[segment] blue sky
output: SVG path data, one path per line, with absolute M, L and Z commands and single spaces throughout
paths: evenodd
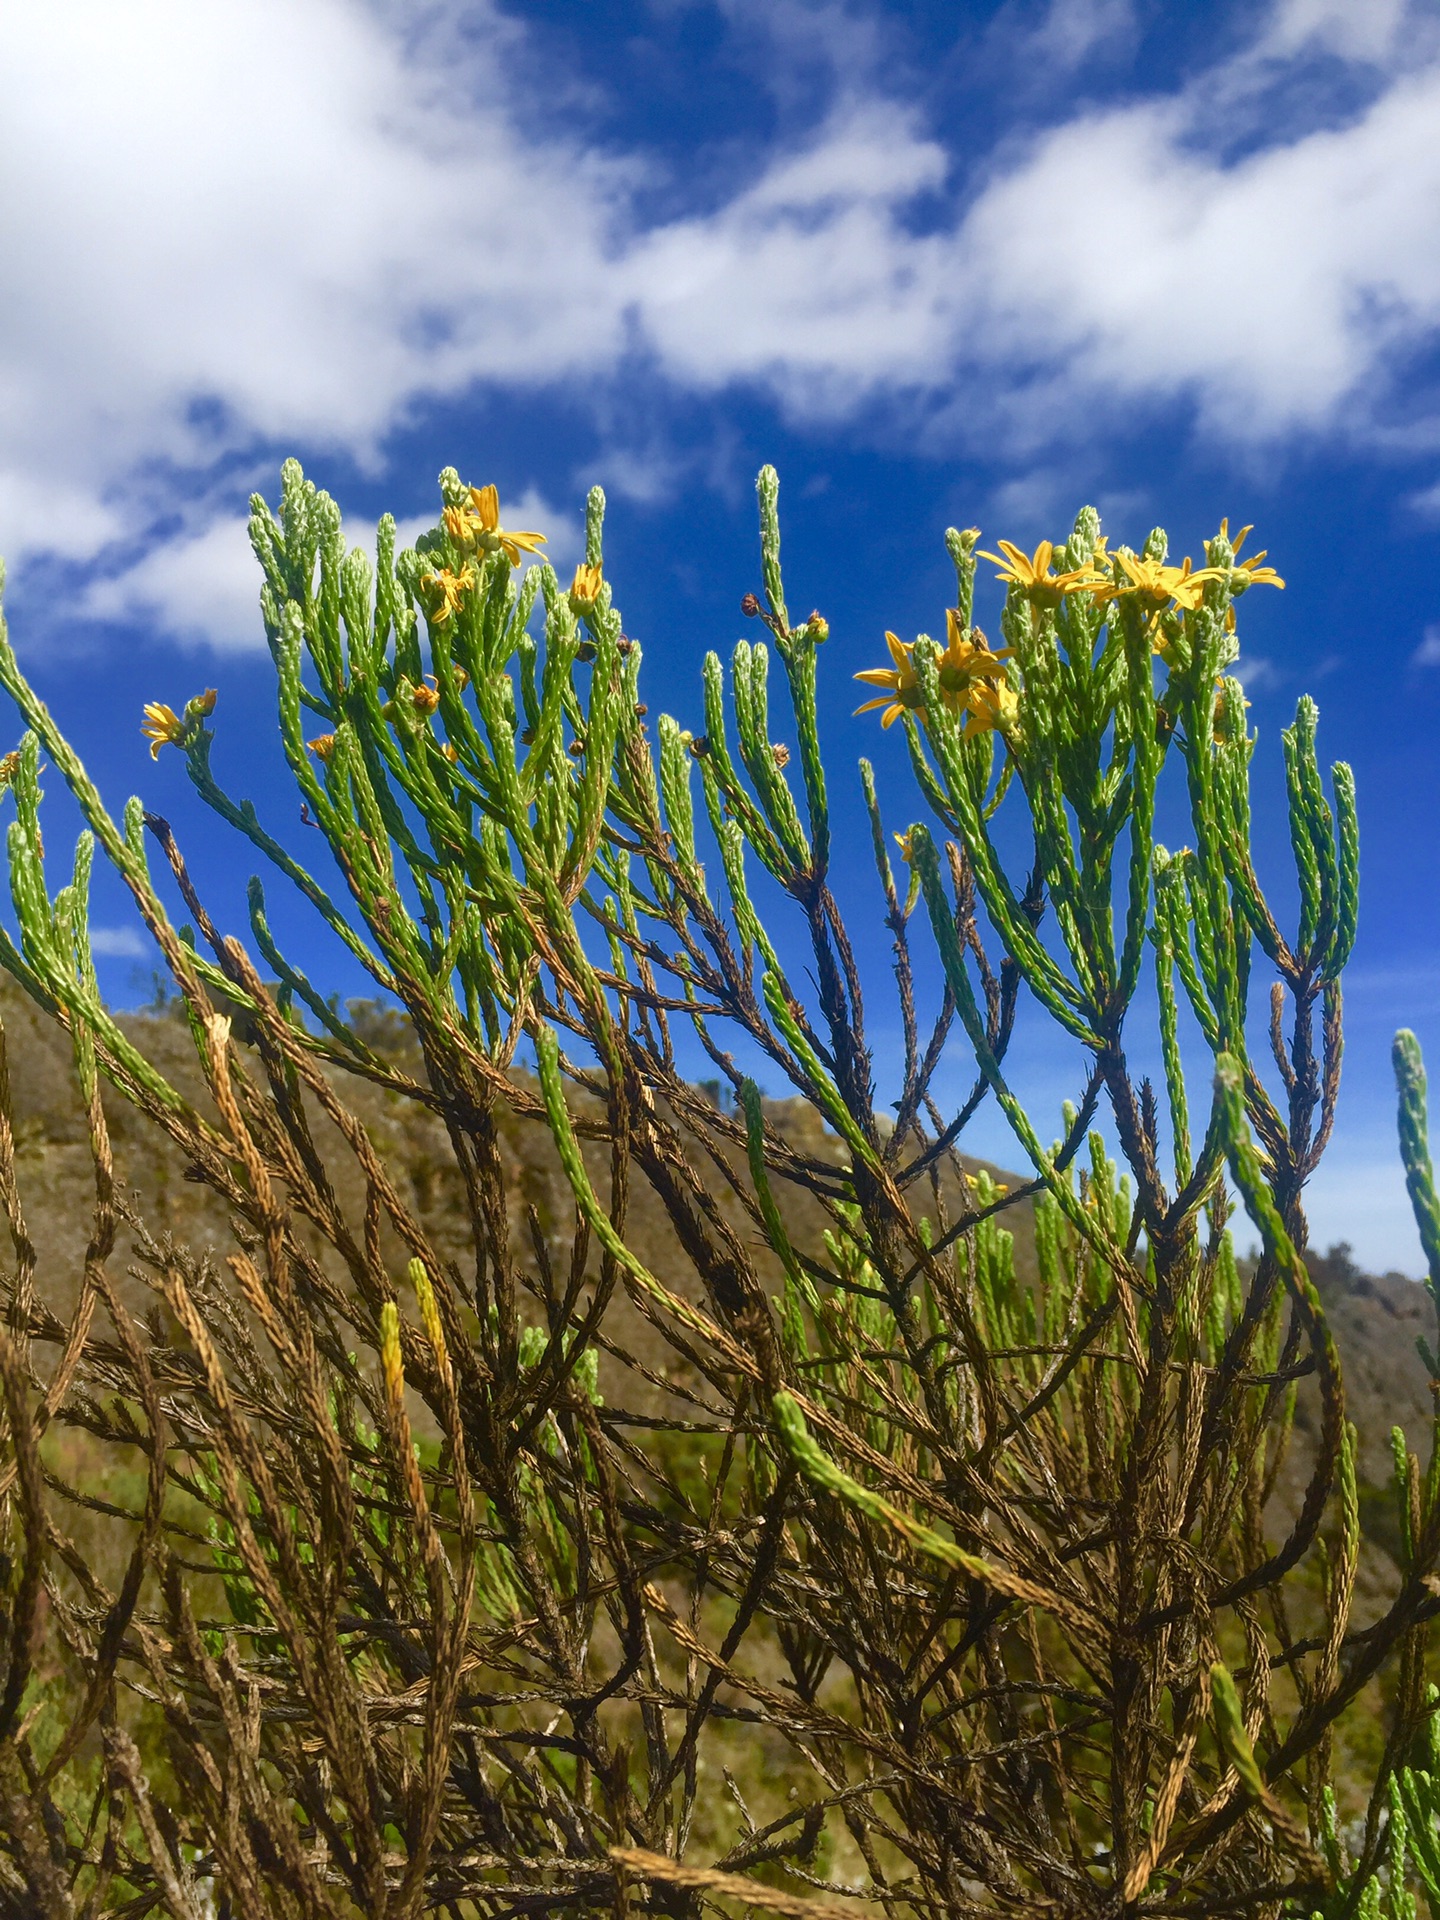
M 1399 0 L 1186 6 L 1113 0 L 899 5 L 796 0 L 549 0 L 441 8 L 344 0 L 73 0 L 48 8 L 0 0 L 0 534 L 12 634 L 31 672 L 108 792 L 170 813 L 238 926 L 244 865 L 190 805 L 178 755 L 151 764 L 138 734 L 140 702 L 219 687 L 217 767 L 288 831 L 295 811 L 265 731 L 271 693 L 243 507 L 292 451 L 340 500 L 356 539 L 381 510 L 429 525 L 440 465 L 498 483 L 509 521 L 546 529 L 559 562 L 573 559 L 585 488 L 599 479 L 611 498 L 607 566 L 629 629 L 644 640 L 650 705 L 694 718 L 702 653 L 739 636 L 738 598 L 756 582 L 752 476 L 767 458 L 781 469 L 789 599 L 831 619 L 822 712 L 834 764 L 872 753 L 903 825 L 913 810 L 897 741 L 850 717 L 853 671 L 880 658 L 882 630 L 934 630 L 948 593 L 947 523 L 1034 544 L 1093 500 L 1118 544 L 1165 524 L 1177 552 L 1196 551 L 1222 515 L 1254 523 L 1289 589 L 1246 599 L 1242 632 L 1261 804 L 1279 829 L 1278 732 L 1307 688 L 1321 701 L 1323 749 L 1356 764 L 1364 835 L 1363 932 L 1349 979 L 1346 1110 L 1311 1205 L 1319 1243 L 1347 1237 L 1370 1263 L 1420 1270 L 1393 1151 L 1388 1046 L 1395 1025 L 1413 1024 L 1440 1068 L 1440 755 L 1440 352 L 1440 10 Z M 1076 1085 L 1077 1063 L 1031 1013 L 1015 1049 L 1020 1082 L 1043 1109 Z M 107 990 L 143 996 L 146 964 L 118 890 L 101 894 Z M 874 911 L 860 863 L 846 875 L 858 926 Z M 994 1127 L 976 1144 L 1013 1159 Z

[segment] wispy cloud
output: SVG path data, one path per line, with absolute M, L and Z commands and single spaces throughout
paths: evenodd
M 1408 14 L 1405 0 L 1365 0 L 1365 5 L 1356 5 L 1353 0 L 1281 0 L 1262 38 L 1261 49 L 1274 55 L 1290 55 L 1317 46 L 1347 59 L 1386 64 L 1393 56 Z
M 1411 656 L 1411 664 L 1418 667 L 1427 668 L 1440 666 L 1440 623 L 1428 625 L 1421 641 Z
M 141 960 L 151 951 L 137 929 L 129 926 L 92 926 L 89 931 L 91 948 L 97 957 Z
M 433 38 L 434 15 L 343 0 L 136 0 L 123 10 L 77 0 L 68 10 L 7 9 L 0 77 L 0 230 L 10 290 L 0 317 L 0 550 L 104 562 L 87 610 L 230 647 L 254 638 L 253 587 L 240 530 L 218 521 L 235 469 L 285 441 L 376 463 L 388 436 L 418 405 L 488 383 L 522 389 L 583 379 L 593 390 L 638 363 L 690 393 L 746 383 L 775 397 L 794 418 L 839 417 L 879 401 L 911 406 L 933 440 L 1008 423 L 1036 452 L 1084 431 L 1093 414 L 1188 399 L 1206 431 L 1252 446 L 1302 432 L 1367 433 L 1383 412 L 1397 370 L 1440 324 L 1440 69 L 1400 1 L 1281 0 L 1251 43 L 1165 94 L 1066 119 L 1002 155 L 964 155 L 857 57 L 815 123 L 785 136 L 758 172 L 719 205 L 647 226 L 637 212 L 645 155 L 597 156 L 505 90 L 505 51 L 523 31 L 482 0 L 464 15 L 471 40 Z M 1211 104 L 1319 51 L 1370 74 L 1366 103 L 1337 123 L 1293 128 L 1232 158 L 1207 143 Z M 1122 0 L 1090 10 L 1055 0 L 1038 29 L 1067 60 L 1125 29 Z M 863 9 L 840 10 L 862 40 Z
M 1135 33 L 1135 8 L 1132 0 L 1051 0 L 1043 21 L 1031 39 L 1026 56 L 1051 68 L 1074 69 L 1098 50 Z
M 1248 692 L 1262 692 L 1271 691 L 1283 686 L 1288 676 L 1274 661 L 1262 656 L 1251 656 L 1236 661 L 1230 670 Z

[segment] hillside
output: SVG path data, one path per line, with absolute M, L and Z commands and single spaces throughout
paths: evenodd
M 1399 1424 L 1423 1459 L 1432 1411 L 1431 1381 L 1415 1346 L 1419 1334 L 1434 1340 L 1435 1313 L 1425 1288 L 1396 1273 L 1375 1277 L 1357 1269 L 1343 1245 L 1310 1262 L 1344 1362 L 1349 1416 L 1358 1425 L 1365 1529 L 1381 1545 L 1395 1537 L 1389 1493 L 1391 1428 Z M 65 1036 L 8 985 L 0 988 L 0 1012 L 9 1064 L 22 1203 L 39 1258 L 40 1297 L 64 1313 L 78 1284 L 92 1201 L 91 1165 Z M 345 1097 L 368 1125 L 393 1174 L 438 1246 L 465 1268 L 466 1234 L 444 1131 L 433 1117 L 360 1081 L 349 1081 Z M 107 1100 L 119 1170 L 134 1208 L 152 1224 L 199 1248 L 229 1249 L 226 1212 L 206 1188 L 188 1181 L 179 1154 L 118 1099 Z M 515 1233 L 529 1237 L 529 1209 L 552 1241 L 568 1240 L 573 1209 L 544 1126 L 511 1114 L 506 1123 Z M 202 1092 L 185 1021 L 171 1009 L 125 1016 L 124 1023 L 155 1063 L 190 1094 Z M 646 1263 L 683 1287 L 684 1258 L 656 1201 L 637 1182 L 629 1227 L 631 1241 Z M 653 1330 L 622 1299 L 609 1325 L 611 1338 L 655 1372 L 664 1373 L 672 1357 Z M 1305 1483 L 1314 1421 L 1311 1399 L 1301 1390 L 1294 1439 L 1278 1485 L 1278 1504 L 1294 1511 Z M 818 1155 L 836 1151 L 836 1142 L 798 1106 L 784 1110 L 783 1124 Z M 797 1242 L 814 1244 L 820 1231 L 820 1211 L 801 1202 L 788 1223 Z M 660 1393 L 612 1370 L 612 1383 L 641 1412 Z M 761 1274 L 778 1287 L 780 1271 L 765 1249 L 755 1248 Z M 375 1017 L 374 1042 L 403 1045 L 399 1031 Z M 1029 1267 L 1025 1213 L 1017 1208 L 1020 1272 Z M 134 1279 L 126 1282 L 133 1307 L 151 1306 Z M 753 1244 L 754 1234 L 734 1202 L 730 1216 Z M 603 1180 L 603 1154 L 593 1168 Z

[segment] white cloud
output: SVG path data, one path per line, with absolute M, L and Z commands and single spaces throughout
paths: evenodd
M 208 643 L 220 651 L 246 650 L 265 643 L 258 603 L 262 576 L 249 543 L 243 514 L 219 519 L 203 532 L 158 545 L 125 572 L 91 582 L 80 611 L 93 619 L 151 628 L 157 633 L 188 643 Z
M 924 137 L 911 116 L 885 102 L 845 101 L 806 151 L 784 159 L 717 213 L 673 223 L 637 241 L 629 257 L 639 317 L 668 371 L 689 385 L 708 390 L 738 380 L 761 380 L 806 411 L 842 410 L 876 389 L 929 383 L 942 376 L 953 354 L 954 298 L 945 286 L 952 242 L 910 234 L 901 216 L 914 195 L 943 185 L 949 162 L 940 144 Z
M 152 951 L 135 928 L 128 926 L 109 927 L 103 926 L 92 926 L 89 931 L 91 948 L 96 957 L 140 959 Z
M 1411 656 L 1411 664 L 1418 667 L 1429 667 L 1440 666 L 1440 623 L 1428 625 L 1420 643 Z
M 0 1 L 0 235 L 8 286 L 0 317 L 0 548 L 14 560 L 50 548 L 102 562 L 88 609 L 231 647 L 257 635 L 243 533 L 191 506 L 279 441 L 375 462 L 386 435 L 421 403 L 488 381 L 520 388 L 582 377 L 597 391 L 637 354 L 691 390 L 757 383 L 799 415 L 839 415 L 875 400 L 911 405 L 933 438 L 1014 427 L 1010 447 L 1062 442 L 1106 409 L 1190 396 L 1209 430 L 1251 444 L 1300 431 L 1369 431 L 1392 367 L 1440 325 L 1440 72 L 1398 1 L 1280 0 L 1249 49 L 1183 79 L 1179 92 L 1077 117 L 998 157 L 954 156 L 916 115 L 860 80 L 717 209 L 646 228 L 635 213 L 641 159 L 599 160 L 505 89 L 506 46 L 525 31 L 479 0 L 438 44 L 440 13 L 346 0 L 74 1 L 60 10 Z M 1233 161 L 1208 148 L 1214 103 L 1321 49 L 1374 68 L 1402 43 L 1420 50 L 1346 124 L 1271 136 Z M 1090 10 L 1057 0 L 1041 30 L 1072 51 L 1088 18 L 1111 35 L 1127 14 L 1121 0 Z M 156 546 L 153 529 L 180 519 L 182 531 Z M 494 476 L 524 496 L 527 474 Z
M 79 609 L 83 617 L 136 626 L 186 645 L 205 645 L 222 652 L 263 650 L 265 639 L 258 601 L 263 577 L 248 540 L 247 514 L 238 512 L 215 519 L 202 531 L 161 542 L 123 571 L 94 580 L 86 590 Z M 546 555 L 558 569 L 566 569 L 583 554 L 583 527 L 577 518 L 554 509 L 532 487 L 505 504 L 509 523 L 547 533 Z M 397 548 L 411 545 L 436 524 L 438 512 L 412 516 L 397 522 Z M 373 554 L 373 529 L 348 516 L 342 526 L 348 544 L 359 544 Z
M 1063 368 L 1069 390 L 1142 399 L 1192 392 L 1211 426 L 1242 441 L 1335 424 L 1391 352 L 1415 343 L 1440 324 L 1440 72 L 1429 71 L 1400 80 L 1351 127 L 1316 132 L 1227 166 L 1188 145 L 1192 128 L 1187 103 L 1145 104 L 1080 120 L 1043 138 L 1026 162 L 983 194 L 965 227 L 982 353 L 995 360 L 1027 354 L 1038 365 Z
M 367 455 L 417 394 L 452 391 L 479 377 L 544 380 L 613 353 L 619 339 L 621 292 L 605 271 L 608 173 L 580 153 L 523 138 L 494 98 L 467 92 L 468 73 L 440 75 L 411 64 L 369 8 L 339 0 L 227 0 L 198 8 L 179 0 L 134 0 L 125 9 L 79 0 L 60 10 L 1 5 L 0 230 L 8 287 L 0 325 L 0 539 L 11 552 L 50 543 L 84 555 L 129 529 L 124 508 L 96 506 L 140 463 L 207 464 L 218 451 L 277 434 Z

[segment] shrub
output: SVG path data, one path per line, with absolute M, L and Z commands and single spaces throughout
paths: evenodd
M 816 719 L 825 619 L 791 622 L 782 585 L 775 474 L 759 476 L 763 642 L 705 660 L 701 725 L 647 724 L 640 674 L 604 572 L 600 492 L 568 592 L 484 490 L 442 474 L 442 520 L 411 552 L 345 550 L 336 505 L 288 464 L 278 514 L 256 499 L 252 524 L 286 760 L 329 864 L 314 872 L 215 771 L 215 694 L 146 710 L 152 749 L 178 748 L 197 791 L 369 974 L 379 1007 L 352 1018 L 275 941 L 257 878 L 247 944 L 215 927 L 169 826 L 132 800 L 115 820 L 7 648 L 0 676 L 30 729 L 8 764 L 15 922 L 0 961 L 72 1041 L 94 1165 L 95 1205 L 78 1304 L 62 1314 L 34 1271 L 10 1129 L 0 1124 L 0 1188 L 17 1256 L 4 1316 L 6 1613 L 0 1705 L 0 1893 L 12 1913 L 311 1915 L 691 1913 L 737 1901 L 784 1914 L 1028 1911 L 1196 1913 L 1404 1902 L 1407 1874 L 1437 1889 L 1424 1646 L 1440 1554 L 1440 1468 L 1396 1447 L 1400 1577 L 1377 1619 L 1349 1625 L 1363 1540 L 1339 1360 L 1305 1262 L 1303 1191 L 1329 1140 L 1340 1082 L 1342 973 L 1356 933 L 1358 838 L 1350 770 L 1321 779 L 1310 700 L 1282 739 L 1298 921 L 1282 933 L 1250 854 L 1251 738 L 1233 665 L 1240 597 L 1278 579 L 1221 525 L 1198 570 L 1169 563 L 1164 533 L 1112 554 L 1088 508 L 1061 546 L 1002 550 L 1000 643 L 974 625 L 977 535 L 947 534 L 957 585 L 942 644 L 922 635 L 862 678 L 881 689 L 883 776 L 860 764 L 904 1058 L 898 1100 L 879 1113 L 858 950 L 831 888 L 830 786 Z M 182 1086 L 99 997 L 86 926 L 95 843 L 133 894 L 189 1023 L 200 1079 Z M 232 1221 L 222 1260 L 147 1225 L 117 1186 L 102 1084 L 167 1140 Z M 434 1122 L 465 1219 L 458 1258 L 396 1172 L 346 1084 Z M 65 1511 L 96 1500 L 49 1465 L 53 1432 L 68 1425 L 103 1459 L 143 1463 L 144 1493 L 108 1505 L 128 1551 L 110 1578 L 66 1534 Z M 1084 1069 L 1058 1138 L 1011 1091 L 1004 1063 L 1022 1007 L 1078 1048 Z M 1402 1146 L 1435 1280 L 1440 1258 L 1418 1049 L 1397 1041 Z M 42 754 L 86 817 L 71 882 L 51 892 L 39 828 Z M 999 1105 L 1030 1174 L 1007 1193 L 958 1152 L 981 1102 Z M 1295 1512 L 1272 1500 L 1302 1382 L 1317 1395 L 1317 1441 Z M 1337 1739 L 1377 1710 L 1387 1717 L 1374 1780 L 1331 1782 Z M 563 1207 L 518 1192 L 514 1128 L 542 1124 Z M 1162 795 L 1193 843 L 1172 854 L 1153 837 Z M 177 930 L 149 866 L 154 849 L 190 920 Z M 957 1046 L 975 1066 L 967 1097 L 943 1104 Z M 716 1789 L 740 1735 L 766 1759 Z M 1238 1202 L 1262 1250 L 1240 1263 L 1229 1226 Z M 771 666 L 793 747 L 772 738 Z M 135 1246 L 131 1281 L 111 1271 L 122 1234 Z

